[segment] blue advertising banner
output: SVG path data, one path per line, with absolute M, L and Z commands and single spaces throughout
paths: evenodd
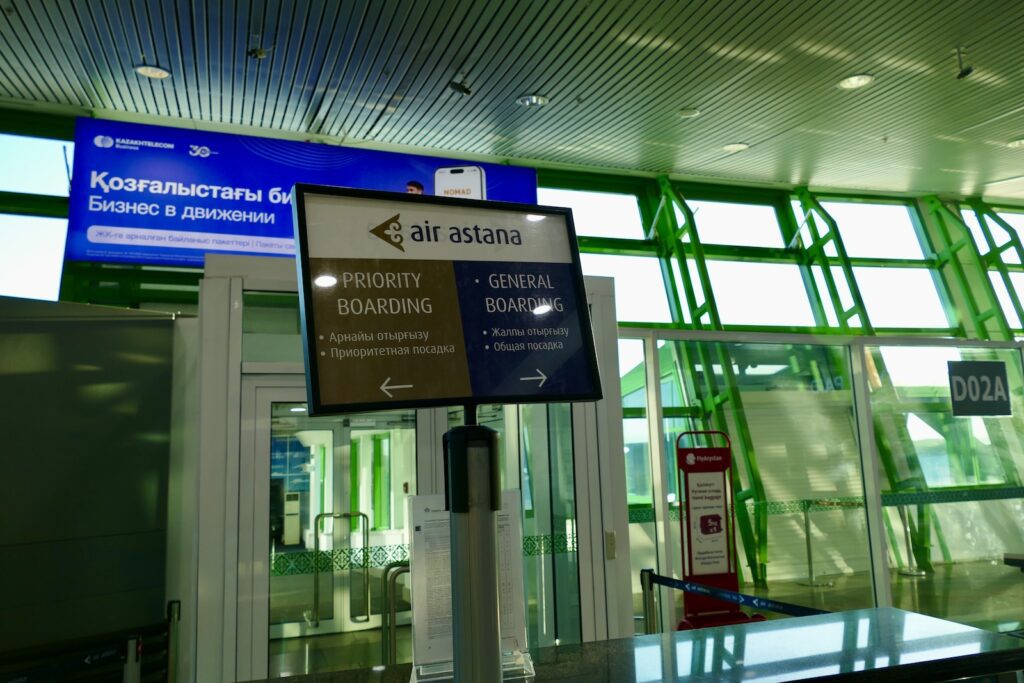
M 291 257 L 295 255 L 290 191 L 296 182 L 475 199 L 486 199 L 532 204 L 536 202 L 536 171 L 527 168 L 186 129 L 80 118 L 77 122 L 66 253 L 69 260 L 201 266 L 206 252 Z

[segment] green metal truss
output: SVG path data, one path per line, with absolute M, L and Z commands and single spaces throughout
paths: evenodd
M 794 234 L 787 239 L 790 247 L 800 246 L 801 263 L 813 273 L 815 282 L 807 289 L 819 312 L 827 301 L 833 309 L 821 311 L 843 332 L 871 335 L 875 332 L 853 271 L 853 264 L 844 246 L 837 222 L 807 188 L 798 188 L 795 192 L 803 213 L 803 220 Z M 891 491 L 918 491 L 927 489 L 919 458 L 906 424 L 908 411 L 902 405 L 880 353 L 870 353 L 867 358 L 875 395 L 874 428 L 880 461 Z M 919 505 L 916 523 L 911 521 L 911 535 L 914 554 L 919 566 L 930 570 L 931 525 L 938 522 L 929 506 Z M 899 564 L 903 562 L 891 524 L 886 523 L 890 545 Z M 903 456 L 901 463 L 897 461 L 895 443 Z M 943 549 L 945 544 L 941 529 L 936 528 Z M 823 300 L 820 296 L 821 289 L 826 291 L 828 298 Z
M 1011 307 L 1018 320 L 1018 324 L 1024 326 L 1024 307 L 1011 279 L 1009 269 L 1004 255 L 1011 252 L 1016 258 L 1016 264 L 1024 264 L 1024 249 L 1017 231 L 990 206 L 977 197 L 966 201 L 975 214 L 989 250 L 981 257 L 987 267 L 996 271 L 1005 287 Z M 1006 241 L 999 245 L 990 224 L 995 224 L 1006 233 Z
M 836 222 L 822 206 L 816 197 L 805 188 L 796 188 L 795 193 L 803 212 L 802 221 L 791 234 L 786 235 L 788 247 L 793 249 L 799 246 L 800 261 L 805 271 L 810 271 L 810 277 L 804 276 L 816 316 L 827 315 L 822 303 L 821 289 L 825 289 L 835 319 L 832 323 L 843 333 L 860 333 L 871 335 L 876 333 L 870 322 L 865 305 L 854 275 L 852 263 L 846 251 Z M 844 289 L 840 290 L 834 270 L 837 265 L 843 278 Z
M 725 344 L 672 344 L 677 354 L 676 363 L 680 386 L 697 399 L 702 415 L 700 420 L 706 426 L 732 434 L 739 466 L 732 467 L 736 520 L 752 581 L 759 586 L 766 586 L 767 544 L 767 502 L 750 431 L 747 424 L 732 360 Z M 661 194 L 648 235 L 656 239 L 665 251 L 664 255 L 675 258 L 687 308 L 690 328 L 701 330 L 721 330 L 722 326 L 712 289 L 703 246 L 699 238 L 693 213 L 683 197 L 666 176 L 658 179 Z M 674 279 L 670 272 L 666 278 L 679 302 Z M 674 208 L 679 210 L 684 219 L 682 225 L 678 225 Z M 719 366 L 721 381 L 715 375 L 714 366 Z M 690 271 L 691 262 L 696 273 Z
M 1013 340 L 1013 335 L 1005 315 L 988 276 L 986 261 L 981 255 L 968 227 L 964 222 L 957 207 L 951 207 L 936 196 L 926 196 L 920 202 L 926 208 L 932 221 L 931 235 L 935 246 L 936 266 L 949 291 L 959 296 L 962 335 L 984 340 Z

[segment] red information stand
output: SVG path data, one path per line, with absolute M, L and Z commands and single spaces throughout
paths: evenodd
M 731 444 L 727 435 L 719 431 L 694 431 L 681 433 L 675 441 L 680 494 L 685 500 L 685 514 L 681 518 L 681 535 L 683 546 L 683 580 L 732 591 L 738 591 L 738 576 L 736 567 L 734 503 L 731 481 Z M 684 617 L 677 630 L 685 630 L 765 620 L 762 615 L 748 616 L 734 604 L 708 596 L 688 592 L 684 598 Z M 681 446 L 684 437 L 721 437 L 725 442 L 725 447 Z

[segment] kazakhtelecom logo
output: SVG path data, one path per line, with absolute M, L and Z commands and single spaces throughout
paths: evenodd
M 97 147 L 106 149 L 114 146 L 114 139 L 109 136 L 100 134 L 95 136 L 93 142 Z

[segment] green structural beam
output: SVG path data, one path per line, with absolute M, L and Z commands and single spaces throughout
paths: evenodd
M 935 244 L 935 255 L 940 274 L 949 290 L 958 296 L 960 303 L 961 324 L 965 326 L 964 335 L 986 340 L 1013 340 L 1013 335 L 1002 308 L 989 279 L 986 264 L 967 226 L 956 208 L 952 208 L 936 196 L 928 196 L 920 200 L 928 212 L 934 227 L 932 233 Z
M 677 355 L 673 367 L 681 389 L 701 407 L 703 427 L 730 433 L 737 448 L 735 455 L 738 466 L 732 468 L 737 525 L 751 577 L 756 585 L 766 586 L 768 554 L 766 496 L 731 357 L 726 344 L 674 342 L 670 345 Z M 669 273 L 668 280 L 677 301 L 685 301 L 685 310 L 678 311 L 681 320 L 688 319 L 690 328 L 702 330 L 723 330 L 714 296 L 704 250 L 696 228 L 694 214 L 679 191 L 666 176 L 658 179 L 661 194 L 648 235 L 658 241 L 663 255 L 674 259 L 684 299 L 679 299 L 674 277 Z M 683 222 L 680 226 L 676 219 L 676 209 L 683 216 Z M 689 267 L 692 262 L 697 277 Z
M 820 289 L 826 290 L 833 318 L 830 322 L 844 333 L 874 334 L 860 290 L 853 272 L 853 266 L 843 243 L 836 221 L 822 206 L 818 199 L 805 188 L 797 188 L 795 193 L 803 212 L 802 220 L 787 242 L 790 247 L 799 246 L 801 264 L 812 272 L 809 287 L 813 300 L 818 309 L 824 308 Z M 841 290 L 834 271 L 837 267 L 843 279 Z
M 982 257 L 989 268 L 995 269 L 1005 289 L 1007 297 L 1019 326 L 1024 326 L 1024 307 L 1010 276 L 1010 269 L 1006 259 L 1007 254 L 1012 254 L 1016 265 L 1024 264 L 1024 249 L 1017 231 L 990 206 L 977 197 L 967 201 L 968 205 L 974 212 L 989 251 Z M 1005 241 L 999 244 L 992 228 L 992 223 L 1005 233 Z

